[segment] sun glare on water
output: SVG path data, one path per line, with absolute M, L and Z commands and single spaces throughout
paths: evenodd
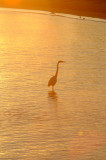
M 11 7 L 15 7 L 20 4 L 21 0 L 3 0 L 6 5 L 6 6 Z

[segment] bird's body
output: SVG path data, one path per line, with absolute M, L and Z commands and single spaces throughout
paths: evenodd
M 55 85 L 57 81 L 57 77 L 56 76 L 52 76 L 54 77 L 51 77 L 48 83 L 48 86 L 54 86 Z
M 57 66 L 57 68 L 55 76 L 51 77 L 48 83 L 48 86 L 52 86 L 52 90 L 54 90 L 54 85 L 56 84 L 57 80 L 58 71 L 59 67 L 59 63 L 63 63 L 65 61 L 58 61 Z

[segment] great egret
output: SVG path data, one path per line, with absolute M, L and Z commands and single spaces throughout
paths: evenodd
M 58 71 L 59 67 L 59 63 L 63 63 L 65 61 L 58 61 L 57 66 L 57 68 L 55 76 L 51 77 L 48 83 L 48 86 L 52 86 L 52 90 L 54 90 L 54 85 L 56 84 L 57 80 Z

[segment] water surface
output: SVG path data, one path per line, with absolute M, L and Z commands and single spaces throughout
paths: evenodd
M 106 71 L 106 25 L 105 21 L 98 22 L 89 18 L 88 20 L 80 20 L 79 18 L 71 17 L 63 17 L 64 15 L 59 16 L 42 13 L 18 11 L 13 12 L 12 10 L 1 10 L 0 13 L 0 159 L 3 160 L 51 160 L 73 160 L 78 159 L 85 160 L 105 160 L 106 155 L 105 148 L 106 112 L 105 108 L 106 104 Z M 59 65 L 59 71 L 58 80 L 53 93 L 47 85 L 49 78 L 55 74 L 58 60 L 63 60 L 66 62 Z

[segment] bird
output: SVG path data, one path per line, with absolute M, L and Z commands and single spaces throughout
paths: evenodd
M 50 78 L 50 80 L 48 82 L 48 87 L 51 86 L 52 86 L 52 92 L 54 89 L 54 85 L 56 84 L 57 80 L 58 73 L 59 67 L 59 63 L 63 63 L 65 61 L 60 61 L 62 60 L 58 61 L 57 66 L 56 72 L 54 76 Z

